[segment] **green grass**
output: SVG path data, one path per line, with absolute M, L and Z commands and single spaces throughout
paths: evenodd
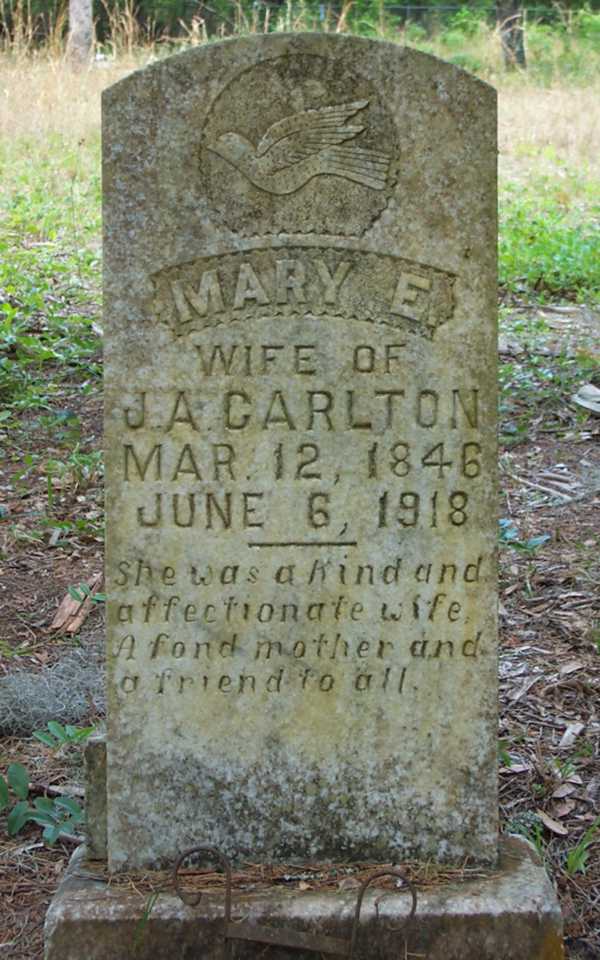
M 560 168 L 549 175 L 532 176 L 526 184 L 509 183 L 503 186 L 500 205 L 499 266 L 500 282 L 510 289 L 523 291 L 542 300 L 562 298 L 587 302 L 600 301 L 600 182 L 579 172 Z
M 3 481 L 10 507 L 3 506 L 0 521 L 10 529 L 14 541 L 65 544 L 68 537 L 97 541 L 103 535 L 100 496 L 96 491 L 103 472 L 96 431 L 90 431 L 81 415 L 81 401 L 101 390 L 101 343 L 96 324 L 99 313 L 101 263 L 99 233 L 100 223 L 99 138 L 83 144 L 56 135 L 49 138 L 34 137 L 2 142 L 0 149 L 0 453 Z M 14 504 L 25 503 L 27 508 L 13 515 Z
M 40 153 L 39 142 L 25 140 L 3 144 L 0 154 L 0 386 L 1 419 L 6 422 L 13 411 L 25 408 L 42 408 L 59 395 L 64 379 L 84 381 L 99 374 L 98 339 L 91 328 L 97 308 L 101 264 L 99 252 L 100 198 L 98 144 L 73 149 L 63 138 L 53 137 Z

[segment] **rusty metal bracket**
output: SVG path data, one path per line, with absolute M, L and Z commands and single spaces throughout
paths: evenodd
M 181 889 L 179 871 L 185 860 L 195 854 L 201 855 L 206 859 L 212 859 L 220 864 L 225 874 L 224 960 L 232 960 L 232 943 L 236 940 L 253 942 L 338 956 L 353 960 L 356 955 L 362 905 L 368 887 L 377 880 L 386 877 L 398 877 L 407 885 L 412 899 L 410 912 L 399 927 L 390 928 L 394 933 L 405 931 L 415 915 L 417 906 L 417 889 L 400 868 L 389 868 L 373 873 L 362 882 L 358 892 L 350 940 L 286 928 L 278 928 L 233 921 L 231 917 L 232 901 L 232 870 L 230 862 L 218 849 L 209 847 L 193 847 L 183 852 L 176 862 L 173 873 L 174 889 L 182 901 L 189 906 L 197 906 L 202 898 L 202 892 L 192 896 Z M 379 920 L 379 911 L 376 903 L 376 916 Z

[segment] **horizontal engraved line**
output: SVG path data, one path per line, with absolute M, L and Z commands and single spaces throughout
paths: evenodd
M 357 547 L 357 541 L 287 541 L 283 542 L 249 542 L 248 547 L 310 547 L 315 546 L 320 547 L 324 546 L 331 547 Z

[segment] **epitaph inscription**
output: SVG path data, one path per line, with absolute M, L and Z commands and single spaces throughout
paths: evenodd
M 488 88 L 453 68 L 408 50 L 344 38 L 293 36 L 242 41 L 191 52 L 133 76 L 106 94 L 104 155 L 106 192 L 109 671 L 108 809 L 110 862 L 114 868 L 168 862 L 184 845 L 204 841 L 242 858 L 339 857 L 387 859 L 410 855 L 495 860 L 495 478 L 493 360 L 493 97 Z M 461 180 L 468 159 L 473 164 L 468 183 Z

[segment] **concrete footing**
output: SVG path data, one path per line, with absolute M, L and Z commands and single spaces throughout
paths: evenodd
M 502 841 L 499 867 L 484 878 L 418 892 L 417 913 L 406 930 L 395 932 L 409 912 L 411 900 L 409 893 L 369 889 L 364 900 L 355 960 L 540 960 L 563 960 L 562 921 L 554 890 L 530 846 L 518 837 Z M 148 897 L 98 879 L 98 865 L 87 861 L 84 847 L 75 853 L 64 879 L 48 911 L 45 928 L 46 960 L 220 960 L 224 957 L 223 925 L 224 895 L 212 893 L 204 895 L 196 908 L 187 907 L 171 892 L 160 894 L 148 914 Z M 232 918 L 247 926 L 260 925 L 350 940 L 357 890 L 338 892 L 301 892 L 274 888 L 255 892 L 233 892 Z M 318 955 L 305 950 L 235 941 L 230 956 L 246 960 L 314 960 Z

